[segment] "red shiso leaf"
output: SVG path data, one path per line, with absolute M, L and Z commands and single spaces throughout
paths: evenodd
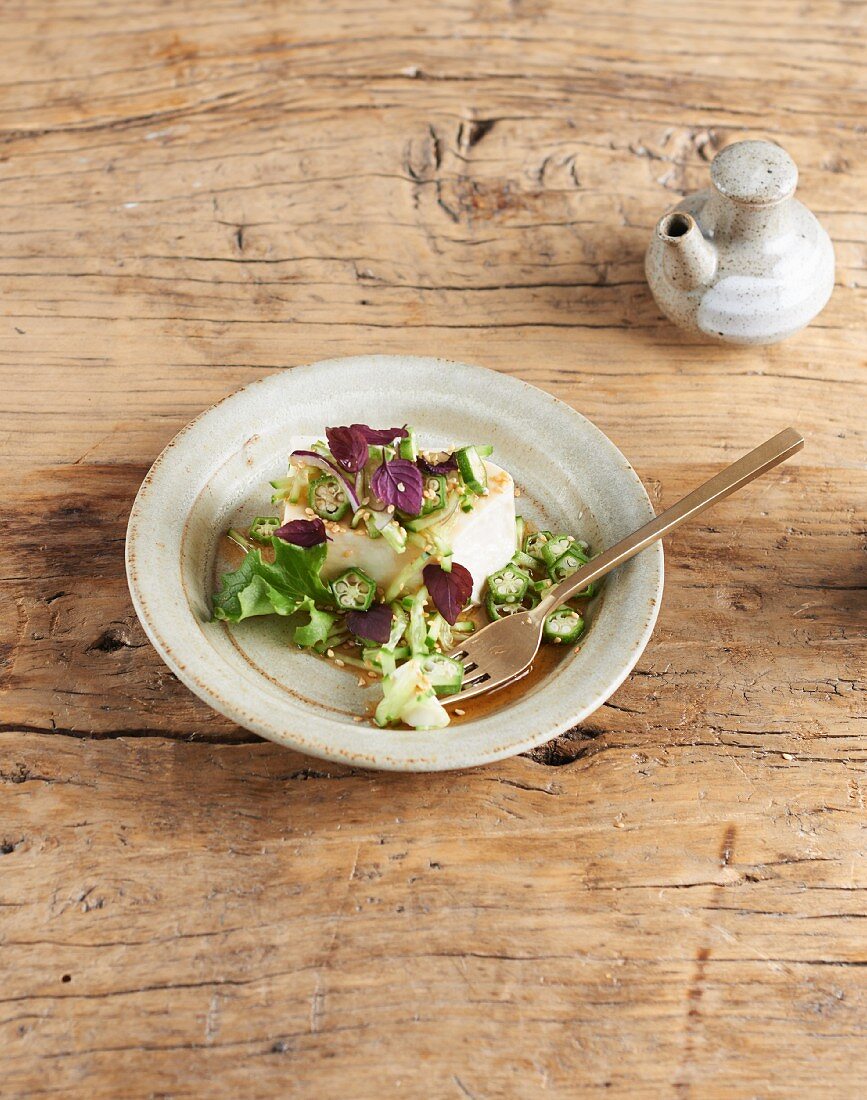
M 458 466 L 454 455 L 448 455 L 444 461 L 437 463 L 428 462 L 423 456 L 419 456 L 418 461 L 419 465 L 424 472 L 430 475 L 444 475 L 457 470 Z
M 330 540 L 327 534 L 323 521 L 317 518 L 312 520 L 292 520 L 286 523 L 276 530 L 275 536 L 291 544 L 307 548 L 318 545 Z
M 350 611 L 346 613 L 345 620 L 351 632 L 357 636 L 382 644 L 388 642 L 390 636 L 393 614 L 390 608 L 383 604 L 374 604 L 368 611 Z
M 355 427 L 340 426 L 326 428 L 326 435 L 331 453 L 338 464 L 345 470 L 352 473 L 356 473 L 363 468 L 368 459 L 368 445 L 362 433 Z
M 406 427 L 383 429 L 374 429 L 365 424 L 351 424 L 351 428 L 358 431 L 367 444 L 372 445 L 386 446 L 392 444 L 395 439 L 404 437 L 407 433 Z
M 453 562 L 451 571 L 446 572 L 439 563 L 430 563 L 423 568 L 424 581 L 436 609 L 450 625 L 454 624 L 471 596 L 473 587 L 472 573 L 459 563 Z
M 416 516 L 421 510 L 423 502 L 423 480 L 421 472 L 415 464 L 405 459 L 396 459 L 384 463 L 375 470 L 371 479 L 371 487 L 376 497 L 387 505 L 393 505 L 409 515 Z

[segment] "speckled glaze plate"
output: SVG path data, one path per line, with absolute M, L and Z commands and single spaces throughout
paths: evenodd
M 327 423 L 413 424 L 427 446 L 465 441 L 492 442 L 495 460 L 510 471 L 523 492 L 519 511 L 545 528 L 566 530 L 588 540 L 595 549 L 611 545 L 654 514 L 641 482 L 625 458 L 596 426 L 551 395 L 506 374 L 438 359 L 395 356 L 361 356 L 286 369 L 243 388 L 200 415 L 168 444 L 145 478 L 130 515 L 126 546 L 127 574 L 135 609 L 148 636 L 170 669 L 207 704 L 259 735 L 316 757 L 371 768 L 414 771 L 443 770 L 483 764 L 527 750 L 580 723 L 614 692 L 636 663 L 652 632 L 663 589 L 663 553 L 659 542 L 607 578 L 579 653 L 566 655 L 553 672 L 500 710 L 436 731 L 381 730 L 353 718 L 369 712 L 379 688 L 360 688 L 355 676 L 287 644 L 287 624 L 276 616 L 230 626 L 210 621 L 210 599 L 221 538 L 227 527 L 270 512 L 268 480 L 285 475 L 289 436 L 321 433 Z

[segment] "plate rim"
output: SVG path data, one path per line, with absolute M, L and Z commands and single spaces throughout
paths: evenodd
M 441 357 L 392 354 L 362 354 L 279 368 L 236 389 L 211 404 L 180 429 L 159 453 L 142 481 L 130 511 L 125 542 L 126 575 L 133 606 L 142 628 L 161 659 L 187 688 L 212 708 L 243 728 L 300 753 L 356 768 L 402 772 L 450 771 L 485 765 L 526 752 L 574 728 L 607 701 L 629 676 L 649 642 L 659 614 L 664 585 L 664 554 L 661 540 L 641 554 L 654 557 L 654 591 L 645 593 L 651 600 L 650 611 L 626 661 L 585 704 L 564 720 L 544 724 L 545 729 L 486 752 L 474 752 L 471 759 L 435 761 L 391 758 L 388 754 L 374 760 L 370 756 L 311 742 L 299 734 L 286 732 L 245 713 L 243 706 L 218 692 L 197 676 L 178 658 L 152 618 L 139 590 L 140 580 L 136 568 L 136 549 L 141 533 L 139 525 L 155 482 L 182 446 L 187 435 L 202 421 L 227 402 L 241 398 L 257 386 L 270 383 L 277 387 L 286 376 L 376 362 L 403 363 L 410 361 L 420 367 L 444 364 L 482 376 L 494 376 L 502 385 L 527 387 L 562 407 L 600 437 L 622 463 L 652 517 L 654 510 L 646 489 L 634 468 L 613 441 L 586 416 L 549 392 L 513 374 Z M 185 530 L 189 513 L 183 518 Z

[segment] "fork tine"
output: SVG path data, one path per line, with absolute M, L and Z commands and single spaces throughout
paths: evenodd
M 464 701 L 485 693 L 503 688 L 518 681 L 528 674 L 530 667 L 521 670 L 517 675 L 497 680 L 485 673 L 483 679 L 473 682 L 464 681 L 464 686 L 461 691 L 452 695 L 443 697 L 441 701 L 444 705 L 455 704 L 459 705 Z

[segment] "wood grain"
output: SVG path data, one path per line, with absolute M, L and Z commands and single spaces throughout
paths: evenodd
M 840 2 L 579 4 L 541 0 L 297 3 L 43 0 L 0 9 L 0 214 L 0 372 L 0 586 L 0 1025 L 4 1096 L 174 1097 L 203 1095 L 506 1098 L 546 1096 L 853 1097 L 861 1093 L 867 1000 L 865 920 L 865 361 L 867 193 L 864 5 Z M 632 677 L 586 724 L 528 756 L 472 772 L 429 777 L 362 774 L 298 757 L 241 731 L 193 698 L 162 665 L 135 621 L 123 578 L 123 531 L 136 487 L 161 447 L 201 408 L 269 370 L 361 351 L 437 353 L 508 371 L 550 390 L 592 418 L 630 456 L 660 507 L 789 422 L 809 441 L 800 458 L 671 537 L 660 625 Z M 694 343 L 660 318 L 643 281 L 642 256 L 654 219 L 683 192 L 703 185 L 716 150 L 753 135 L 779 139 L 800 164 L 800 193 L 835 239 L 838 283 L 828 308 L 806 332 L 777 348 L 733 350 Z

